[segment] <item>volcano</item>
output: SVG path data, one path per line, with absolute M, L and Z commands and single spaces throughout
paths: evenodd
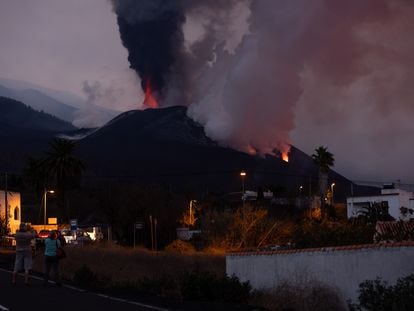
M 254 156 L 221 146 L 206 136 L 203 127 L 189 118 L 185 107 L 176 106 L 162 109 L 152 109 L 128 111 L 120 115 L 106 125 L 80 141 L 78 145 L 79 156 L 88 164 L 88 177 L 129 179 L 149 183 L 167 183 L 175 187 L 182 187 L 200 190 L 227 192 L 240 191 L 241 180 L 239 175 L 241 171 L 247 171 L 246 188 L 254 189 L 258 187 L 266 187 L 270 185 L 282 187 L 293 193 L 302 185 L 317 184 L 318 168 L 310 157 L 292 145 L 289 154 L 289 162 L 273 156 Z M 350 192 L 352 182 L 332 170 L 329 179 L 336 182 L 336 200 L 343 200 Z M 354 195 L 359 188 L 353 184 Z

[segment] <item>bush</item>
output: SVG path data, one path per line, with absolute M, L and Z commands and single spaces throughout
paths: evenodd
M 404 278 L 399 278 L 395 286 L 388 286 L 387 283 L 379 278 L 373 281 L 369 280 L 362 282 L 359 286 L 359 304 L 350 304 L 350 310 L 383 311 L 393 310 L 398 311 L 405 311 L 414 310 L 414 273 Z
M 194 247 L 191 243 L 180 240 L 175 240 L 165 248 L 166 253 L 167 252 L 173 252 L 182 254 L 186 254 L 195 253 L 196 251 Z
M 344 311 L 346 306 L 335 289 L 315 281 L 308 281 L 304 283 L 284 283 L 270 290 L 262 291 L 255 291 L 252 295 L 251 303 L 264 308 L 270 311 L 284 311 L 291 310 L 312 311 L 316 310 L 321 311 L 329 311 L 333 310 L 340 311 Z
M 138 282 L 138 288 L 142 291 L 153 295 L 168 296 L 170 297 L 173 296 L 178 286 L 176 282 L 172 277 L 167 275 L 164 275 L 158 278 L 151 278 L 145 277 Z
M 322 247 L 331 246 L 351 245 L 356 244 L 365 244 L 372 243 L 375 230 L 374 226 L 353 224 L 334 224 L 326 222 L 311 221 L 300 224 L 293 233 L 293 241 L 297 248 Z
M 73 282 L 78 285 L 83 287 L 90 288 L 96 288 L 99 282 L 99 278 L 98 275 L 91 270 L 88 266 L 84 265 L 79 268 L 79 269 L 75 271 L 73 278 Z
M 241 283 L 237 277 L 218 277 L 213 274 L 206 272 L 191 272 L 183 275 L 180 280 L 180 288 L 182 297 L 186 300 L 208 301 L 213 302 L 236 303 L 247 303 L 250 297 L 251 287 L 248 282 Z

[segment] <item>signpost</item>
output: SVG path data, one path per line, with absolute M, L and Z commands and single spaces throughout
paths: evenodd
M 71 231 L 75 231 L 77 230 L 77 226 L 78 222 L 77 219 L 71 219 L 70 222 L 70 229 Z
M 134 236 L 134 249 L 136 245 L 136 230 L 142 230 L 144 226 L 144 223 L 142 222 L 137 222 L 135 223 L 134 224 L 134 230 L 133 228 Z

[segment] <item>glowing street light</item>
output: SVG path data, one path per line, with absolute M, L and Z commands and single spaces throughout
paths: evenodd
M 332 183 L 331 186 L 331 204 L 334 205 L 334 188 L 336 184 L 334 183 Z
M 44 195 L 44 199 L 43 197 L 44 201 L 44 228 L 46 227 L 46 223 L 47 215 L 46 210 L 47 212 L 47 193 L 52 193 L 53 195 L 54 191 L 55 190 L 46 190 L 45 188 Z
M 245 197 L 244 198 L 245 189 L 245 179 L 246 175 L 247 175 L 245 171 L 241 171 L 240 174 L 242 181 L 242 198 L 244 203 Z
M 303 187 L 304 186 L 300 185 L 299 190 L 299 196 L 303 195 L 302 194 Z

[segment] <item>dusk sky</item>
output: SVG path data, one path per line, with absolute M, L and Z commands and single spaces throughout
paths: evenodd
M 180 7 L 185 20 L 181 26 L 183 41 L 180 50 L 180 72 L 172 70 L 162 105 L 184 104 L 189 106 L 189 116 L 204 125 L 208 135 L 223 144 L 245 151 L 253 149 L 263 153 L 270 152 L 274 148 L 283 149 L 289 142 L 311 155 L 317 146 L 324 145 L 335 155 L 336 163 L 334 169 L 346 177 L 354 180 L 414 183 L 413 159 L 414 117 L 414 2 L 409 0 L 352 0 L 346 1 L 310 0 L 228 0 L 206 1 L 183 1 Z M 129 68 L 128 53 L 121 40 L 116 16 L 125 14 L 119 2 L 133 6 L 140 2 L 142 7 L 126 11 L 137 16 L 125 16 L 128 22 L 157 17 L 158 7 L 170 11 L 170 6 L 159 0 L 138 2 L 98 0 L 0 0 L 0 77 L 25 81 L 49 88 L 69 91 L 87 99 L 86 90 L 96 90 L 99 94 L 92 103 L 121 111 L 142 108 L 143 96 L 140 79 L 136 72 Z M 145 7 L 150 2 L 151 8 Z

